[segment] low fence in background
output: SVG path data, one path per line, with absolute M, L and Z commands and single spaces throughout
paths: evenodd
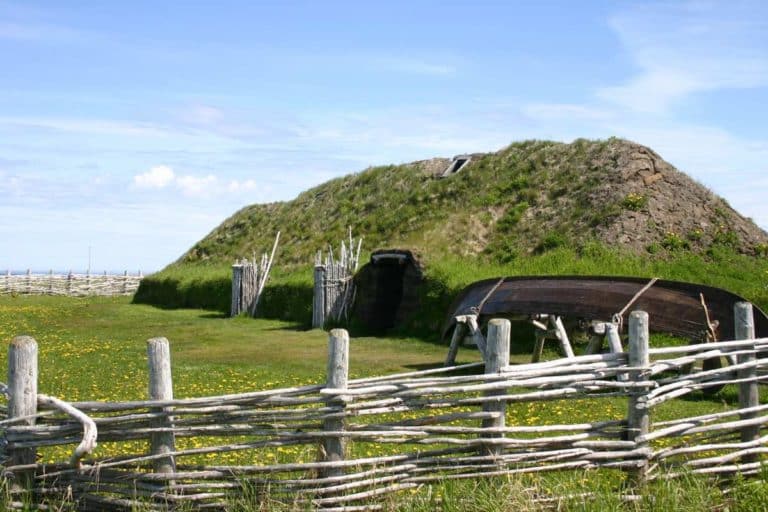
M 79 296 L 90 296 L 95 295 L 106 296 L 130 295 L 136 292 L 143 277 L 141 272 L 135 275 L 129 275 L 127 271 L 122 274 L 75 274 L 71 272 L 67 274 L 56 274 L 51 271 L 46 274 L 34 274 L 29 271 L 25 274 L 12 274 L 8 271 L 0 277 L 0 294 Z
M 648 315 L 634 311 L 629 320 L 629 353 L 581 356 L 531 364 L 509 365 L 509 321 L 492 319 L 487 332 L 487 362 L 362 379 L 348 379 L 349 339 L 345 330 L 330 332 L 327 382 L 315 385 L 200 398 L 173 399 L 168 341 L 159 337 L 148 341 L 150 400 L 126 402 L 82 402 L 69 404 L 36 392 L 37 346 L 31 337 L 14 338 L 9 352 L 8 418 L 0 424 L 5 430 L 5 475 L 13 474 L 17 482 L 30 482 L 34 493 L 17 495 L 11 506 L 20 507 L 24 499 L 59 496 L 66 490 L 84 511 L 139 507 L 143 510 L 165 509 L 176 505 L 226 509 L 231 500 L 245 495 L 255 502 L 274 500 L 331 510 L 376 510 L 388 494 L 454 479 L 475 479 L 488 476 L 604 468 L 626 470 L 630 482 L 675 478 L 683 474 L 748 475 L 761 471 L 760 455 L 767 452 L 768 405 L 759 405 L 758 382 L 765 377 L 757 370 L 767 366 L 768 339 L 755 340 L 750 304 L 737 304 L 737 341 L 648 349 Z M 599 403 L 623 404 L 625 418 L 608 417 L 577 423 L 506 424 L 508 408 L 564 399 L 583 402 L 583 409 L 600 412 Z M 653 422 L 653 408 L 692 392 L 727 383 L 739 386 L 739 405 L 706 415 Z M 89 455 L 97 437 L 102 444 L 146 440 L 147 451 L 108 458 Z M 59 445 L 77 445 L 70 460 L 47 465 L 38 461 L 36 451 Z M 730 367 L 689 373 L 677 373 L 690 365 L 721 356 L 735 361 Z M 244 456 L 246 463 L 229 462 L 232 455 Z

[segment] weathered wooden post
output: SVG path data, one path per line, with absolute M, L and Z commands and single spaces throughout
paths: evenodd
M 164 336 L 147 340 L 147 349 L 149 372 L 149 399 L 154 400 L 173 400 L 173 393 L 170 354 L 169 342 Z M 175 451 L 175 441 L 173 432 L 160 432 L 151 434 L 151 455 L 159 455 Z M 174 473 L 176 468 L 174 456 L 169 456 L 165 458 L 160 458 L 153 460 L 154 471 L 158 473 Z M 166 415 L 152 422 L 154 427 L 168 428 L 172 427 L 172 418 Z M 171 408 L 161 408 L 156 410 L 168 414 Z
M 53 271 L 51 268 L 49 272 L 48 292 L 49 295 L 53 295 Z
M 28 269 L 26 275 L 26 291 L 27 295 L 32 293 L 32 289 L 31 280 L 32 280 L 31 275 L 31 269 Z
M 38 348 L 36 340 L 29 336 L 16 336 L 10 343 L 8 355 L 8 391 L 9 395 L 8 408 L 8 419 L 25 418 L 15 424 L 26 425 L 34 425 L 37 411 L 38 359 Z M 25 448 L 15 449 L 11 448 L 10 453 L 10 465 L 21 465 L 36 464 L 36 448 Z M 16 473 L 19 488 L 27 488 L 34 477 L 34 470 Z
M 72 270 L 70 268 L 70 270 L 67 277 L 66 290 L 66 295 L 69 296 L 71 295 L 72 282 L 73 276 Z
M 444 366 L 454 366 L 458 351 L 467 330 L 467 328 L 465 324 L 461 322 L 456 322 L 455 325 L 447 356 L 445 361 Z
M 127 270 L 125 270 L 123 275 L 122 292 L 123 296 L 128 294 L 128 274 Z
M 341 271 L 341 265 L 337 262 L 333 262 L 326 268 L 325 285 L 325 316 L 338 321 L 338 313 L 340 305 L 339 300 L 341 296 L 341 283 L 340 279 Z
M 313 313 L 312 328 L 322 328 L 325 322 L 325 279 L 326 267 L 318 263 L 314 266 Z
M 742 381 L 739 385 L 739 409 L 756 408 L 759 404 L 759 395 L 756 366 L 752 366 L 737 371 L 737 378 Z M 734 306 L 735 334 L 735 340 L 747 340 L 755 338 L 755 328 L 752 304 L 747 302 L 737 302 Z M 748 425 L 741 427 L 741 442 L 753 442 L 760 437 L 760 425 Z M 757 359 L 753 344 L 751 352 L 737 355 L 737 364 L 755 363 Z M 759 417 L 757 412 L 740 413 L 740 420 L 749 420 Z M 756 455 L 745 455 L 741 460 L 746 463 L 758 461 Z
M 329 336 L 327 371 L 327 389 L 342 390 L 347 388 L 349 361 L 349 336 L 347 331 L 343 329 L 332 329 Z M 342 461 L 345 457 L 346 439 L 342 436 L 337 437 L 326 437 L 323 443 L 324 460 L 328 462 Z M 324 432 L 343 432 L 345 428 L 345 419 L 341 417 L 335 417 L 324 420 Z M 339 412 L 344 412 L 344 403 L 341 397 L 337 396 L 328 400 L 328 405 L 332 407 Z M 328 467 L 322 473 L 324 477 L 340 476 L 345 472 L 341 467 Z
M 233 317 L 238 315 L 242 311 L 241 296 L 243 265 L 239 263 L 235 263 L 232 267 L 232 277 L 231 300 L 231 316 Z
M 511 323 L 506 319 L 491 319 L 488 325 L 488 332 L 486 346 L 487 357 L 485 367 L 485 375 L 499 375 L 505 367 L 509 365 Z M 498 390 L 488 391 L 485 395 L 488 400 L 483 406 L 483 411 L 497 413 L 496 417 L 482 420 L 482 427 L 490 429 L 500 429 L 505 427 L 506 401 L 494 398 L 505 394 L 505 390 Z M 487 455 L 500 456 L 503 452 L 503 446 L 495 444 L 489 444 L 484 450 Z M 488 438 L 503 438 L 503 433 L 491 432 L 482 436 Z
M 623 348 L 618 325 L 612 322 L 604 323 L 605 337 L 607 340 L 610 352 L 618 354 L 623 352 Z M 629 377 L 627 373 L 621 373 L 617 375 L 617 380 L 622 381 L 626 381 Z
M 629 349 L 628 360 L 629 366 L 636 369 L 629 373 L 631 381 L 640 382 L 646 380 L 645 369 L 649 367 L 649 318 L 647 313 L 643 311 L 633 311 L 629 317 Z M 627 440 L 633 440 L 636 444 L 636 449 L 646 448 L 647 442 L 637 439 L 648 434 L 650 425 L 650 410 L 642 405 L 648 390 L 644 388 L 634 388 L 629 392 L 627 426 Z M 645 484 L 648 467 L 648 459 L 646 455 L 644 460 L 640 460 L 637 467 L 631 470 L 629 475 L 634 484 L 641 486 Z

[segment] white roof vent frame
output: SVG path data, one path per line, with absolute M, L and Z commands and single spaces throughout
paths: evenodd
M 463 169 L 471 160 L 471 155 L 456 155 L 451 161 L 447 167 L 440 176 L 441 178 L 445 178 L 457 173 Z

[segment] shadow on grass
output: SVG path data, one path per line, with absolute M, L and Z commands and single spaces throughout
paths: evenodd
M 268 331 L 280 331 L 303 332 L 311 331 L 313 327 L 305 325 L 301 323 L 291 323 L 286 325 L 275 326 L 262 329 Z
M 227 314 L 222 312 L 208 312 L 198 315 L 199 318 L 206 319 L 224 319 L 229 318 L 231 317 Z

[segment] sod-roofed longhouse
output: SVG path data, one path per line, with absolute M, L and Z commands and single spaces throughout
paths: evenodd
M 355 276 L 356 296 L 353 316 L 364 326 L 376 332 L 405 324 L 420 306 L 420 297 L 419 290 L 424 280 L 422 266 L 417 257 L 410 250 L 396 249 L 381 249 L 373 252 L 369 262 L 361 268 Z

